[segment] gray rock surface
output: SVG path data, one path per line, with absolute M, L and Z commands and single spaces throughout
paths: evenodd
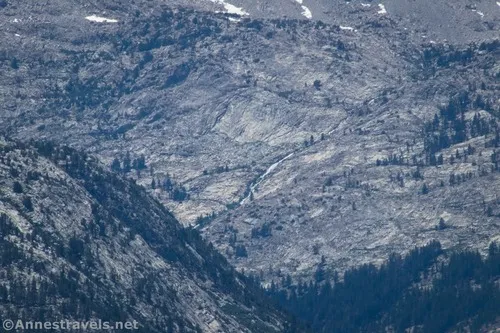
M 382 260 L 392 251 L 402 252 L 436 237 L 447 247 L 476 247 L 482 250 L 499 235 L 498 176 L 490 157 L 497 148 L 484 146 L 494 137 L 494 132 L 465 141 L 441 151 L 446 162 L 438 167 L 425 164 L 423 125 L 457 94 L 468 90 L 472 102 L 479 96 L 485 103 L 469 103 L 466 114 L 469 119 L 478 113 L 498 125 L 498 51 L 498 9 L 493 2 L 478 2 L 475 13 L 465 2 L 407 3 L 384 2 L 385 14 L 376 2 L 367 7 L 357 2 L 334 2 L 328 10 L 326 3 L 303 2 L 313 13 L 313 19 L 305 19 L 297 2 L 274 3 L 233 2 L 250 14 L 242 17 L 187 10 L 182 2 L 169 2 L 174 11 L 153 2 L 104 2 L 88 7 L 68 2 L 38 7 L 26 1 L 10 2 L 0 12 L 2 26 L 0 79 L 1 127 L 16 138 L 46 138 L 91 151 L 108 164 L 129 152 L 135 159 L 144 153 L 149 169 L 128 174 L 154 193 L 186 225 L 196 226 L 198 217 L 216 214 L 205 226 L 197 226 L 239 268 L 276 275 L 280 271 L 307 278 L 324 254 L 331 268 L 342 269 L 355 264 Z M 190 195 L 189 201 L 176 202 L 168 191 L 150 188 L 152 180 L 163 182 L 167 175 Z M 476 152 L 451 164 L 449 156 L 471 144 Z M 375 165 L 392 154 L 403 155 L 404 165 Z M 203 1 L 190 3 L 198 10 L 220 10 L 221 4 Z M 272 235 L 252 237 L 252 229 L 260 229 L 264 224 L 271 225 Z M 450 187 L 450 174 L 473 174 L 464 181 Z M 236 244 L 247 247 L 248 258 L 237 258 L 234 254 Z M 91 15 L 118 20 L 114 23 L 94 22 L 84 18 Z M 302 19 L 254 19 L 276 15 Z M 442 217 L 449 228 L 434 230 Z M 438 22 L 436 5 L 443 14 L 447 23 Z M 316 22 L 316 11 L 326 12 L 320 19 L 328 23 Z M 457 30 L 447 27 L 457 21 L 463 22 Z M 430 193 L 420 194 L 424 182 Z M 411 176 L 418 170 L 424 178 Z

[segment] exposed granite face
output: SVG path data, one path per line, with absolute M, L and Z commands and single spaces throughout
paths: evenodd
M 446 247 L 476 247 L 482 249 L 499 234 L 498 173 L 492 171 L 491 155 L 497 148 L 484 146 L 495 134 L 477 137 L 442 150 L 446 162 L 438 167 L 425 164 L 423 125 L 459 92 L 468 91 L 472 102 L 479 96 L 488 103 L 469 103 L 465 115 L 469 120 L 478 112 L 498 125 L 498 41 L 480 44 L 498 31 L 496 11 L 489 11 L 479 23 L 489 29 L 472 28 L 480 16 L 465 4 L 408 6 L 384 1 L 385 15 L 377 4 L 335 2 L 327 24 L 315 21 L 317 10 L 327 5 L 303 2 L 312 12 L 313 20 L 251 20 L 261 15 L 274 16 L 271 3 L 260 6 L 233 2 L 251 15 L 238 17 L 182 9 L 181 1 L 173 12 L 153 2 L 103 2 L 92 8 L 66 2 L 36 9 L 29 1 L 10 3 L 0 11 L 4 37 L 0 41 L 2 61 L 0 69 L 1 127 L 16 138 L 46 138 L 94 152 L 107 164 L 129 152 L 134 159 L 144 154 L 149 169 L 128 174 L 155 194 L 186 225 L 195 225 L 199 216 L 218 213 L 202 231 L 239 268 L 276 273 L 279 269 L 297 276 L 309 276 L 323 254 L 332 269 L 384 259 L 390 251 L 403 251 L 437 237 Z M 448 8 L 443 17 L 467 18 L 454 35 L 429 15 L 419 15 L 437 6 Z M 171 199 L 171 193 L 150 186 L 153 178 L 162 182 L 168 174 L 178 187 L 184 186 L 191 198 L 180 203 Z M 405 165 L 375 165 L 394 154 L 403 156 Z M 468 148 L 470 143 L 475 152 L 450 163 L 450 155 Z M 281 2 L 283 10 L 300 13 L 301 3 Z M 267 222 L 272 233 L 252 237 L 252 229 L 261 229 Z M 246 246 L 248 258 L 235 258 L 236 245 Z M 463 182 L 450 186 L 450 174 L 466 175 Z M 444 38 L 459 43 L 477 39 L 476 46 L 455 45 L 443 42 Z M 119 21 L 105 22 L 86 19 L 90 15 Z M 222 6 L 208 1 L 199 1 L 192 6 Z M 434 230 L 442 217 L 447 228 Z M 438 29 L 422 31 L 422 24 Z M 421 194 L 424 183 L 430 193 Z

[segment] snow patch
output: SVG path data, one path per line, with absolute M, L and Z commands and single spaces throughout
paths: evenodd
M 242 7 L 238 7 L 226 2 L 223 0 L 209 0 L 213 3 L 220 5 L 222 5 L 227 13 L 241 15 L 239 16 L 249 15 L 249 13 L 244 10 L 243 9 Z
M 387 11 L 384 4 L 380 4 L 378 5 L 380 9 L 378 12 L 378 14 L 387 14 Z
M 302 14 L 304 16 L 309 19 L 313 18 L 312 17 L 312 14 L 308 7 L 304 6 L 301 6 L 303 11 Z
M 118 21 L 119 20 L 107 18 L 101 17 L 95 15 L 91 15 L 84 18 L 86 19 L 93 22 L 102 23 L 117 23 Z
M 364 7 L 371 7 L 371 4 L 362 3 L 360 4 Z
M 500 2 L 496 2 L 497 5 L 500 6 Z
M 227 12 L 232 14 L 236 14 L 241 16 L 245 15 L 249 15 L 248 13 L 241 8 L 233 5 L 232 4 L 224 3 L 224 6 Z
M 352 27 L 346 26 L 340 26 L 341 31 L 342 30 L 354 31 L 356 30 Z
M 478 14 L 482 17 L 484 17 L 484 13 L 480 11 L 473 9 L 472 11 L 477 13 Z
M 303 0 L 295 0 L 297 3 L 301 5 L 302 10 L 303 10 L 301 14 L 307 18 L 310 19 L 312 18 L 312 13 L 309 8 L 303 5 Z

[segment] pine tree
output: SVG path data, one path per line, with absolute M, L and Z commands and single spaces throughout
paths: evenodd
M 445 222 L 443 218 L 440 218 L 438 226 L 438 230 L 443 230 L 447 227 Z
M 23 193 L 23 188 L 21 184 L 17 181 L 15 181 L 13 185 L 13 191 L 18 194 Z
M 127 152 L 123 162 L 123 172 L 126 173 L 130 172 L 132 168 L 131 164 L 132 162 L 130 157 L 130 153 L 128 152 Z
M 19 69 L 19 64 L 18 59 L 14 57 L 11 61 L 11 68 L 16 70 Z
M 27 197 L 23 199 L 23 204 L 27 211 L 32 212 L 34 210 L 32 201 L 30 197 Z
M 121 164 L 119 160 L 117 159 L 119 158 L 115 158 L 112 163 L 111 166 L 111 170 L 115 172 L 120 172 L 121 170 Z

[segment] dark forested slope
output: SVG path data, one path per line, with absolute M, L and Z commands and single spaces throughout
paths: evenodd
M 414 249 L 405 257 L 394 255 L 380 267 L 368 265 L 348 270 L 340 281 L 337 276 L 332 279 L 325 279 L 324 273 L 317 271 L 315 283 L 292 285 L 285 278 L 278 286 L 273 284 L 268 293 L 293 313 L 311 325 L 314 332 L 409 332 L 435 333 L 454 332 L 487 332 L 493 327 L 497 327 L 500 316 L 500 251 L 496 242 L 490 245 L 487 257 L 483 258 L 476 252 L 471 251 L 444 253 L 439 242 L 433 242 L 425 247 Z

